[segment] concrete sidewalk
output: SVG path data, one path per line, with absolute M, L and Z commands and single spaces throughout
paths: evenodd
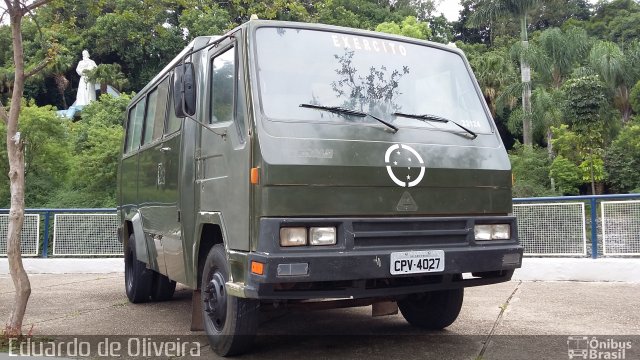
M 597 259 L 583 258 L 524 258 L 523 267 L 515 272 L 513 279 L 529 281 L 556 281 L 617 282 L 640 283 L 640 258 L 601 258 Z M 120 273 L 124 271 L 123 258 L 50 258 L 46 259 L 36 258 L 24 258 L 23 262 L 28 273 L 33 274 L 97 274 Z M 8 263 L 6 258 L 0 258 L 0 275 L 8 273 Z

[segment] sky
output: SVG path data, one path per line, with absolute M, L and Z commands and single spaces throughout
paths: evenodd
M 448 21 L 454 21 L 458 20 L 459 12 L 462 8 L 459 0 L 441 0 L 439 5 L 437 7 L 437 13 L 443 13 Z

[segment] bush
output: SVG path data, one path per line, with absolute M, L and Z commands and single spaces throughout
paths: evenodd
M 622 129 L 618 136 L 606 151 L 604 158 L 604 168 L 608 176 L 608 182 L 614 190 L 624 193 L 629 192 L 637 192 L 640 188 L 640 125 L 631 124 Z
M 513 197 L 532 197 L 556 195 L 553 191 L 550 190 L 551 186 L 549 176 L 551 162 L 545 149 L 534 147 L 533 148 L 521 145 L 520 143 L 516 143 L 513 150 L 509 154 L 514 178 Z
M 579 188 L 583 181 L 581 177 L 581 170 L 571 161 L 559 154 L 554 160 L 550 169 L 550 176 L 554 178 L 558 191 L 563 195 L 575 195 L 579 194 Z

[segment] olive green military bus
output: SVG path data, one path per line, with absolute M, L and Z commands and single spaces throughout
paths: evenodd
M 373 316 L 400 312 L 411 325 L 429 329 L 443 329 L 455 321 L 463 303 L 463 288 L 509 281 L 522 259 L 511 199 L 511 170 L 508 156 L 473 74 L 462 52 L 455 48 L 398 36 L 324 25 L 252 20 L 220 37 L 198 37 L 134 97 L 128 109 L 119 176 L 119 235 L 124 245 L 126 292 L 132 303 L 170 299 L 178 282 L 194 289 L 194 324 L 200 320 L 216 353 L 224 356 L 248 351 L 257 331 L 259 310 L 275 306 L 336 307 L 372 305 Z

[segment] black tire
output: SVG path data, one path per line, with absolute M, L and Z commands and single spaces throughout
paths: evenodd
M 210 346 L 218 356 L 226 356 L 237 355 L 248 351 L 252 345 L 258 328 L 258 318 L 259 300 L 239 298 L 227 294 L 225 284 L 229 277 L 229 268 L 223 244 L 216 244 L 209 252 L 201 270 L 201 289 L 202 313 L 205 331 L 209 340 Z
M 152 289 L 150 295 L 152 301 L 166 301 L 172 298 L 174 294 L 176 286 L 176 282 L 171 280 L 166 276 L 160 273 L 154 272 L 153 277 Z
M 151 294 L 153 275 L 153 271 L 148 269 L 147 268 L 145 263 L 137 260 L 135 246 L 135 238 L 134 234 L 130 234 L 128 242 L 125 251 L 125 286 L 127 297 L 131 303 L 140 303 L 148 301 Z
M 398 301 L 399 308 L 403 316 L 411 325 L 422 328 L 432 330 L 441 330 L 452 324 L 457 318 L 460 312 L 462 306 L 464 295 L 464 288 L 459 289 L 443 290 L 410 295 L 404 299 Z

